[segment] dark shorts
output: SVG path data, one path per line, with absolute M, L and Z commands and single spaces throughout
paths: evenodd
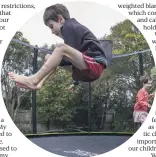
M 104 65 L 96 62 L 94 58 L 88 56 L 83 53 L 82 52 L 83 58 L 84 56 L 85 61 L 87 64 L 87 69 L 83 70 L 80 70 L 74 66 L 72 66 L 73 73 L 72 75 L 74 80 L 87 82 L 91 82 L 99 78 L 101 75 L 104 69 Z

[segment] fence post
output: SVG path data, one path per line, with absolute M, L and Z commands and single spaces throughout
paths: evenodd
M 89 92 L 87 93 L 89 93 L 88 98 L 88 130 L 90 135 L 91 129 L 91 82 L 89 82 L 89 87 L 88 88 Z
M 33 134 L 37 133 L 36 120 L 36 90 L 32 90 L 32 128 Z M 36 73 L 38 68 L 37 69 L 37 64 L 38 50 L 37 48 L 34 48 L 34 52 L 33 65 L 33 74 L 35 74 Z

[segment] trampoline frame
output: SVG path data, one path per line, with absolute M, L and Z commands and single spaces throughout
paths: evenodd
M 36 73 L 38 68 L 37 65 L 38 50 L 40 50 L 44 52 L 50 52 L 51 54 L 51 50 L 43 48 L 39 48 L 37 45 L 35 46 L 29 44 L 16 39 L 12 39 L 12 41 L 23 45 L 28 47 L 33 48 L 34 55 L 33 60 L 33 74 L 35 74 Z M 142 53 L 152 52 L 151 51 L 150 49 L 146 49 L 148 50 L 138 51 L 133 52 L 120 55 L 112 55 L 112 59 L 114 59 L 124 57 L 135 55 L 139 54 L 139 64 L 140 74 L 143 75 L 143 60 Z M 34 90 L 32 90 L 32 131 L 34 136 L 37 132 L 36 119 L 36 91 Z M 89 135 L 94 134 L 91 131 L 91 82 L 88 82 L 88 98 L 89 96 L 88 103 L 88 133 Z M 30 134 L 25 136 L 28 136 L 26 137 L 30 136 Z M 100 40 L 103 41 L 105 40 Z M 112 133 L 115 134 L 117 133 Z M 108 41 L 107 39 L 106 41 Z

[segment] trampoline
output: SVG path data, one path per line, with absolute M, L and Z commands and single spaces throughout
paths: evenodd
M 52 134 L 35 134 L 37 133 L 36 110 L 36 91 L 32 91 L 32 135 L 26 135 L 27 138 L 35 144 L 43 149 L 58 155 L 70 157 L 80 157 L 84 156 L 87 157 L 99 155 L 110 151 L 116 148 L 128 140 L 133 134 L 134 133 L 101 133 L 103 132 L 97 133 L 92 133 L 91 126 L 91 82 L 89 82 L 88 85 L 88 131 L 90 132 L 81 133 L 83 132 L 78 133 Z M 139 65 L 140 73 L 143 74 L 143 66 L 142 53 L 151 52 L 150 49 L 145 50 L 136 52 L 128 53 L 117 55 L 112 55 L 112 41 L 105 40 L 101 40 L 100 42 L 106 53 L 107 52 L 108 52 L 107 56 L 108 60 L 135 55 L 137 55 L 138 53 L 139 59 Z M 37 70 L 37 59 L 38 53 L 39 51 L 49 53 L 52 51 L 44 48 L 39 48 L 36 46 L 31 45 L 27 43 L 25 43 L 16 39 L 13 39 L 12 41 L 23 45 L 26 46 L 33 48 L 34 55 L 33 62 L 33 72 L 34 74 Z
M 31 141 L 40 147 L 48 151 L 58 155 L 70 157 L 79 157 L 83 156 L 87 157 L 99 155 L 105 153 L 114 149 L 122 144 L 128 140 L 132 135 L 133 134 L 113 134 L 115 135 L 110 134 L 106 134 L 96 133 L 98 134 L 93 134 L 89 135 L 85 134 L 75 134 L 59 135 L 49 136 L 51 135 L 45 136 L 38 136 L 32 137 L 35 135 L 28 137 Z

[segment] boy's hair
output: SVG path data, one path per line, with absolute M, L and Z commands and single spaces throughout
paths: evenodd
M 45 25 L 47 25 L 47 22 L 50 20 L 54 20 L 52 21 L 58 22 L 58 15 L 62 15 L 65 20 L 66 20 L 70 19 L 70 15 L 68 10 L 64 5 L 60 4 L 56 4 L 51 6 L 50 6 L 46 8 L 44 13 L 43 18 Z

